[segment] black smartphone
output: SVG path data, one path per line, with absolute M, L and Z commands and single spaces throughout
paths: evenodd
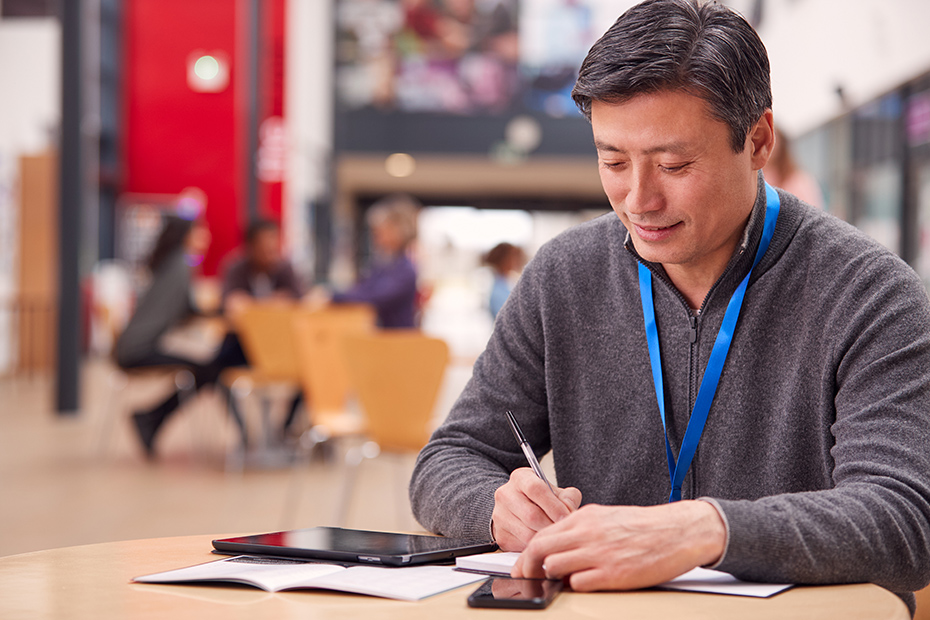
M 563 588 L 561 580 L 537 579 L 527 579 L 504 577 L 491 577 L 469 596 L 467 604 L 471 607 L 496 608 L 545 609 Z

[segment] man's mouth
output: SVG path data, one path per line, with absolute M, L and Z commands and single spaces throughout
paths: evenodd
M 663 226 L 651 225 L 643 225 L 632 223 L 638 236 L 645 241 L 663 241 L 676 231 L 681 224 L 681 221 L 673 224 Z

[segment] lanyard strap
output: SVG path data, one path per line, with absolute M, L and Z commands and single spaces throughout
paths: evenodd
M 780 202 L 777 192 L 766 182 L 766 215 L 761 239 L 752 266 L 731 297 L 704 373 L 692 413 L 689 420 L 676 463 L 668 438 L 660 348 L 653 299 L 652 273 L 641 261 L 638 266 L 640 291 L 649 354 L 659 411 L 665 436 L 666 450 L 671 488 L 669 502 L 679 501 L 681 497 L 681 486 L 693 459 L 709 413 L 738 320 L 744 296 L 753 270 L 767 250 L 773 234 L 780 207 Z

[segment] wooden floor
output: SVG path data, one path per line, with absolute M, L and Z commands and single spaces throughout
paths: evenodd
M 106 362 L 90 361 L 83 367 L 82 411 L 76 416 L 60 417 L 53 410 L 53 385 L 47 376 L 0 378 L 0 556 L 57 547 L 129 539 L 194 534 L 252 533 L 333 523 L 343 476 L 338 457 L 315 462 L 299 471 L 299 504 L 285 520 L 285 502 L 294 475 L 292 468 L 229 468 L 226 456 L 236 437 L 218 398 L 208 393 L 185 405 L 168 423 L 159 439 L 159 459 L 147 463 L 129 426 L 128 412 L 167 393 L 168 384 L 133 385 L 127 392 L 131 401 L 116 414 L 110 435 L 102 433 L 110 390 L 108 379 L 112 370 Z M 414 458 L 383 456 L 361 467 L 346 525 L 359 528 L 393 530 L 420 530 L 409 511 L 405 488 Z M 470 374 L 470 368 L 448 373 L 437 411 L 446 410 Z M 259 427 L 260 413 L 256 407 L 247 407 L 246 414 L 251 429 Z

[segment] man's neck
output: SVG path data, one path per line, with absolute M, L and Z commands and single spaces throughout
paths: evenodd
M 711 289 L 724 272 L 727 266 L 739 247 L 746 233 L 746 228 L 749 224 L 750 216 L 747 216 L 746 221 L 737 234 L 725 244 L 709 255 L 704 256 L 700 262 L 683 264 L 662 264 L 669 279 L 676 288 L 686 299 L 690 308 L 700 310 L 704 301 Z
M 701 309 L 703 302 L 710 290 L 722 274 L 728 261 L 718 267 L 712 266 L 702 269 L 685 268 L 680 265 L 663 265 L 667 275 L 674 286 L 683 295 L 691 309 L 697 310 Z

